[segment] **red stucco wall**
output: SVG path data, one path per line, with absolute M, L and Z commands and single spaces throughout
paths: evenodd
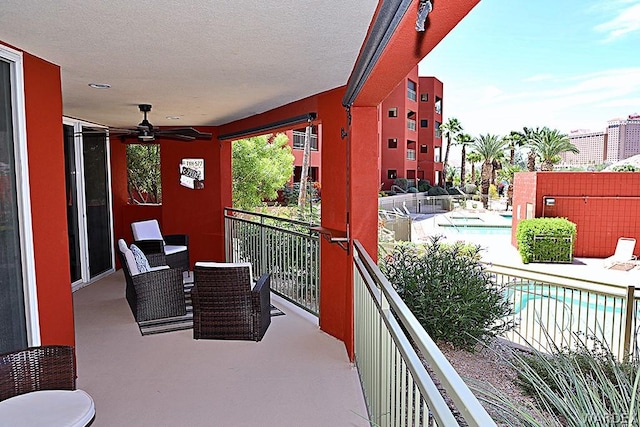
M 602 258 L 613 255 L 619 237 L 633 237 L 640 241 L 640 221 L 638 217 L 640 210 L 640 173 L 618 172 L 539 172 L 516 174 L 514 189 L 514 228 L 512 234 L 512 242 L 515 246 L 515 233 L 518 220 L 518 210 L 522 219 L 526 210 L 526 203 L 534 203 L 535 217 L 564 217 L 577 224 L 577 235 L 573 256 Z M 555 202 L 554 206 L 545 205 L 544 198 L 553 198 Z M 635 254 L 640 256 L 640 245 L 637 245 Z
M 59 67 L 29 54 L 23 53 L 25 92 L 25 105 L 33 238 L 41 341 L 43 345 L 50 344 L 75 345 L 74 325 L 69 260 L 66 209 L 64 148 L 62 122 L 62 102 L 60 72 Z

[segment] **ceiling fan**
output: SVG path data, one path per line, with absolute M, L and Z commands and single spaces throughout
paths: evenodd
M 149 143 L 154 142 L 157 138 L 179 140 L 183 141 L 204 140 L 212 140 L 212 133 L 201 132 L 192 127 L 174 128 L 163 130 L 152 125 L 148 120 L 147 113 L 151 111 L 152 106 L 149 104 L 138 104 L 139 109 L 143 114 L 143 120 L 136 127 L 128 128 L 108 128 L 110 137 L 119 137 L 123 143 L 128 139 L 136 138 L 139 143 Z M 82 134 L 93 133 L 104 133 L 104 129 L 96 128 L 85 128 Z

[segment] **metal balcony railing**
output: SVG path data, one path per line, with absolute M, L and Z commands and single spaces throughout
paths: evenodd
M 514 312 L 511 319 L 517 324 L 517 328 L 505 334 L 504 338 L 519 344 L 531 345 L 541 351 L 550 351 L 553 347 L 562 348 L 574 348 L 578 340 L 596 349 L 602 343 L 621 361 L 628 355 L 637 356 L 640 343 L 638 334 L 640 311 L 640 292 L 633 283 L 627 286 L 536 272 L 531 270 L 493 264 L 488 264 L 487 271 L 495 275 L 497 285 L 503 287 L 506 299 L 513 305 Z
M 254 278 L 266 273 L 271 273 L 271 287 L 272 291 L 315 315 L 319 315 L 319 304 L 320 282 L 319 274 L 320 264 L 319 237 L 318 233 L 310 230 L 308 223 L 257 213 L 225 208 L 225 232 L 226 258 L 228 262 L 251 262 Z
M 354 241 L 354 316 L 355 358 L 368 409 L 371 424 L 377 426 L 456 426 L 461 425 L 491 427 L 496 425 L 489 415 L 425 331 L 412 313 L 377 267 L 359 242 Z M 445 400 L 439 388 L 444 389 L 466 423 L 461 423 Z M 429 374 L 422 359 L 429 365 L 440 384 L 436 384 Z
M 415 131 L 416 129 L 416 120 L 411 119 L 407 119 L 407 128 L 410 130 Z
M 304 149 L 305 139 L 305 132 L 293 131 L 293 149 Z M 316 134 L 312 134 L 310 140 L 310 149 L 314 151 L 318 151 L 318 138 Z
M 407 160 L 415 160 L 416 158 L 416 150 L 414 149 L 407 149 L 406 156 Z

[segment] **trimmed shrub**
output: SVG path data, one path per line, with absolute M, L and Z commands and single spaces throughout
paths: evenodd
M 461 190 L 456 187 L 451 187 L 447 188 L 448 195 L 454 195 L 456 196 L 465 195 Z
M 428 189 L 427 194 L 429 196 L 435 196 L 448 195 L 448 192 L 443 188 L 439 186 L 435 186 Z
M 409 193 L 418 193 L 418 189 L 415 187 L 409 187 L 407 191 Z
M 573 258 L 573 247 L 577 232 L 576 224 L 569 221 L 565 218 L 535 218 L 522 220 L 517 224 L 516 238 L 519 252 L 523 263 L 538 262 L 572 262 Z
M 394 185 L 395 185 L 401 188 L 402 190 L 407 191 L 407 190 L 409 186 L 408 180 L 405 178 L 397 178 L 395 179 L 394 180 Z
M 464 188 L 464 192 L 467 194 L 475 194 L 477 191 L 477 186 L 473 184 L 465 184 Z
M 512 327 L 512 324 L 504 319 L 511 311 L 509 304 L 503 297 L 503 290 L 496 286 L 491 276 L 480 262 L 480 247 L 460 242 L 452 244 L 443 244 L 441 236 L 435 236 L 430 242 L 420 245 L 409 243 L 399 243 L 392 252 L 381 260 L 380 268 L 429 335 L 436 341 L 450 343 L 455 347 L 474 351 L 478 342 L 487 342 Z
M 431 187 L 430 182 L 427 180 L 419 180 L 418 185 L 418 191 L 421 192 L 427 192 Z

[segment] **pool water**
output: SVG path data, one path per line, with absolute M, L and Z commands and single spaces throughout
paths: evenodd
M 444 228 L 448 231 L 452 231 L 461 234 L 468 234 L 491 235 L 511 235 L 511 226 L 509 225 L 502 226 L 498 225 L 465 225 L 445 224 L 441 224 L 438 226 Z

